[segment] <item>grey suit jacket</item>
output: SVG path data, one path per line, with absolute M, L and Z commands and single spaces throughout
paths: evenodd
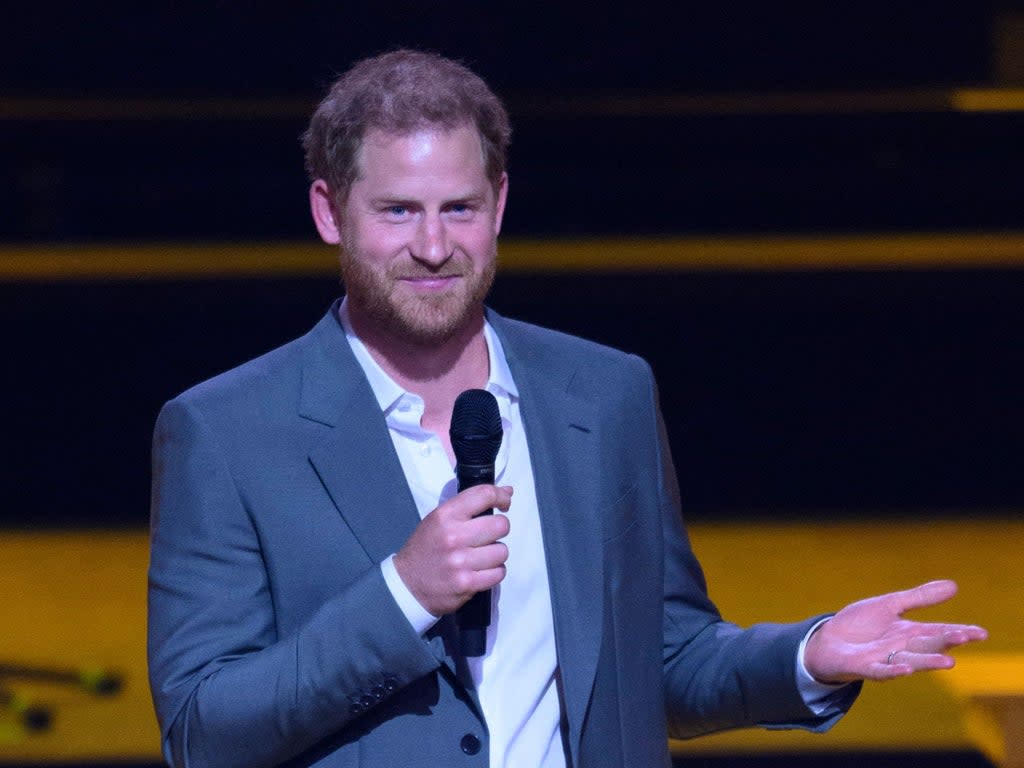
M 413 631 L 390 595 L 377 564 L 400 547 L 420 520 L 378 406 L 332 310 L 306 336 L 184 393 L 164 406 L 155 431 L 149 607 L 150 681 L 168 761 L 188 766 L 487 766 L 487 731 L 473 689 L 454 660 L 450 616 L 421 637 Z M 810 625 L 760 625 L 744 631 L 719 619 L 683 529 L 676 483 L 649 367 L 636 356 L 490 314 L 521 395 L 521 411 L 530 446 L 552 594 L 565 746 L 571 767 L 668 765 L 667 734 L 684 737 L 747 724 L 824 729 L 836 718 L 816 719 L 794 688 L 796 647 Z M 478 738 L 484 748 L 466 755 L 465 735 Z

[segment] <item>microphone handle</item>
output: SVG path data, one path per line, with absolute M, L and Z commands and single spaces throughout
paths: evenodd
M 466 657 L 478 657 L 486 654 L 486 631 L 490 624 L 491 610 L 491 590 L 487 589 L 476 593 L 456 611 L 456 623 L 459 629 L 460 653 Z M 495 483 L 494 463 L 486 465 L 471 465 L 457 464 L 456 469 L 459 492 L 478 485 Z M 492 508 L 481 512 L 477 516 L 494 514 Z

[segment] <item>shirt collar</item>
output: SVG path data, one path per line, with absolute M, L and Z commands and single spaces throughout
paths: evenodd
M 364 344 L 355 333 L 348 314 L 347 297 L 342 300 L 338 313 L 346 338 L 357 360 L 365 374 L 382 411 L 386 414 L 396 406 L 398 402 L 406 393 L 380 366 L 373 358 Z
M 484 334 L 489 356 L 489 377 L 485 388 L 501 400 L 503 398 L 517 400 L 519 396 L 518 391 L 507 362 L 503 348 L 497 334 L 489 322 L 485 318 L 484 327 Z
M 338 313 L 345 335 L 356 358 L 364 372 L 381 409 L 386 416 L 404 396 L 411 395 L 393 380 L 376 361 L 354 331 L 348 313 L 346 296 L 341 302 Z M 489 357 L 489 375 L 485 389 L 495 395 L 503 421 L 510 420 L 509 408 L 512 402 L 518 400 L 519 394 L 506 360 L 500 340 L 491 325 L 484 319 L 484 335 Z

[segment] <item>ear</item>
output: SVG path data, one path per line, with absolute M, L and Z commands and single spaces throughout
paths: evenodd
M 341 240 L 340 227 L 340 219 L 337 212 L 333 194 L 325 181 L 317 178 L 312 184 L 309 191 L 309 196 L 311 213 L 318 232 L 325 243 L 335 245 L 339 244 Z
M 500 232 L 506 202 L 508 189 L 508 177 L 507 173 L 503 173 L 497 187 L 497 192 L 495 214 L 495 235 L 497 236 Z

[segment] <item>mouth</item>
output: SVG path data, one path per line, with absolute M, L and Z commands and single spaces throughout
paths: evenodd
M 430 275 L 408 276 L 399 278 L 399 282 L 409 286 L 415 290 L 424 291 L 438 291 L 443 290 L 453 285 L 460 279 L 460 275 L 454 274 L 446 275 Z

